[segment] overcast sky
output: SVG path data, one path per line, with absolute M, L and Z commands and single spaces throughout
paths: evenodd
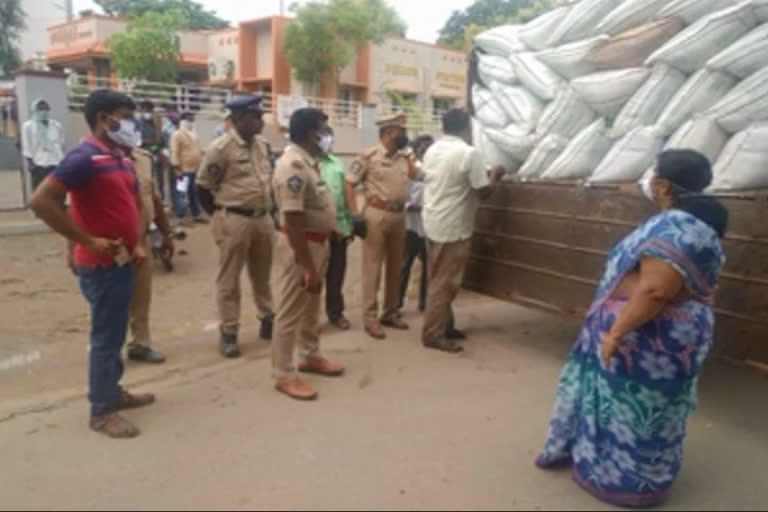
M 441 0 L 437 1 L 421 0 L 389 0 L 390 4 L 394 6 L 408 25 L 408 38 L 429 42 L 434 42 L 437 38 L 437 33 L 449 17 L 453 10 L 464 8 L 472 3 L 472 0 Z M 219 16 L 233 22 L 262 17 L 279 13 L 280 0 L 259 0 L 248 2 L 241 0 L 197 0 L 208 8 L 217 11 Z M 98 10 L 91 0 L 74 0 L 75 13 L 85 9 L 93 9 Z M 285 0 L 286 7 L 291 4 L 293 0 Z

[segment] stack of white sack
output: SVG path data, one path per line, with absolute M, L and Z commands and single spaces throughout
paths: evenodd
M 711 191 L 747 190 L 768 187 L 768 0 L 582 0 L 541 15 L 527 24 L 496 27 L 475 37 L 476 62 L 471 96 L 475 142 L 491 165 L 502 164 L 525 180 L 584 180 L 590 183 L 629 183 L 637 180 L 653 165 L 662 149 L 691 149 L 703 153 L 712 161 L 715 177 Z

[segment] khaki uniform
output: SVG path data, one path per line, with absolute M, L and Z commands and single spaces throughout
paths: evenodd
M 451 306 L 461 288 L 465 269 L 470 257 L 471 240 L 466 240 L 447 243 L 438 243 L 428 239 L 427 246 L 429 277 L 428 295 L 422 334 L 422 340 L 425 344 L 436 343 L 445 339 L 445 334 L 448 329 L 453 328 L 453 315 Z
M 393 319 L 399 314 L 399 273 L 405 245 L 406 234 L 405 225 L 405 205 L 408 198 L 408 175 L 409 165 L 408 158 L 398 153 L 390 156 L 382 144 L 364 152 L 351 166 L 347 178 L 348 184 L 365 186 L 366 205 L 364 216 L 367 223 L 368 233 L 363 242 L 363 263 L 362 270 L 364 318 L 365 325 L 369 326 L 378 322 L 379 308 L 377 298 L 381 278 L 382 264 L 386 265 L 384 304 L 382 319 Z
M 229 334 L 238 334 L 241 298 L 240 281 L 243 268 L 246 265 L 261 320 L 273 316 L 273 301 L 269 282 L 275 233 L 273 223 L 269 215 L 272 204 L 270 190 L 271 167 L 266 142 L 262 137 L 255 137 L 250 147 L 234 129 L 211 143 L 207 150 L 197 178 L 197 185 L 212 191 L 217 209 L 212 218 L 212 233 L 220 252 L 217 280 L 217 300 L 222 332 Z
M 151 245 L 147 239 L 148 257 L 147 261 L 136 269 L 134 288 L 130 308 L 130 319 L 131 339 L 128 345 L 128 350 L 150 346 L 151 338 L 149 324 L 149 316 L 151 301 L 151 292 L 153 268 Z M 156 185 L 153 174 L 152 154 L 145 150 L 137 148 L 132 151 L 132 158 L 138 181 L 143 207 L 141 221 L 144 227 L 148 227 L 153 221 L 155 216 L 154 199 L 156 192 Z
M 286 235 L 280 234 L 277 242 L 275 281 L 277 309 L 275 320 L 275 334 L 273 344 L 273 374 L 276 380 L 290 379 L 296 370 L 293 363 L 295 346 L 298 335 L 302 358 L 307 359 L 319 356 L 319 318 L 321 295 L 307 293 L 304 288 L 304 269 L 296 264 L 295 256 Z M 320 277 L 326 274 L 329 255 L 327 238 L 336 226 L 336 212 L 331 192 L 323 181 L 316 161 L 300 147 L 290 144 L 277 164 L 273 181 L 275 193 L 283 225 L 285 212 L 303 212 L 308 236 L 310 254 Z
M 187 131 L 183 129 L 178 129 L 171 137 L 171 164 L 177 167 L 177 173 L 182 174 L 185 172 L 196 172 L 198 169 L 203 158 L 203 152 L 198 138 Z

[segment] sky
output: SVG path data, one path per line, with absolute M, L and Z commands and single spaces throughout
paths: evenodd
M 435 42 L 439 30 L 449 18 L 454 9 L 462 9 L 471 4 L 473 0 L 440 0 L 435 2 L 426 0 L 389 0 L 390 4 L 395 7 L 408 26 L 407 38 L 428 42 Z M 235 22 L 267 16 L 279 13 L 280 0 L 259 0 L 248 2 L 241 0 L 197 0 L 208 8 L 216 11 L 219 16 L 230 21 Z M 91 0 L 74 0 L 74 7 L 75 13 L 85 9 L 91 9 L 98 10 Z M 286 9 L 294 0 L 285 0 Z

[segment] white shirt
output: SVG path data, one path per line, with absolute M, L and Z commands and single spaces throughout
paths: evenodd
M 422 218 L 423 198 L 423 192 L 424 184 L 419 181 L 409 180 L 409 195 L 406 204 L 406 230 L 417 234 L 420 238 L 424 238 L 424 231 Z
M 35 165 L 42 167 L 48 167 L 57 166 L 63 158 L 64 135 L 62 127 L 56 120 L 50 119 L 47 128 L 47 138 L 42 137 L 38 130 L 43 127 L 33 120 L 29 120 L 24 123 L 22 131 L 22 149 L 24 157 L 32 160 Z
M 424 192 L 423 220 L 426 237 L 435 243 L 447 243 L 467 240 L 472 237 L 478 202 L 476 191 L 490 185 L 485 163 L 481 153 L 458 137 L 446 136 L 431 146 L 424 157 L 423 170 L 425 187 Z

